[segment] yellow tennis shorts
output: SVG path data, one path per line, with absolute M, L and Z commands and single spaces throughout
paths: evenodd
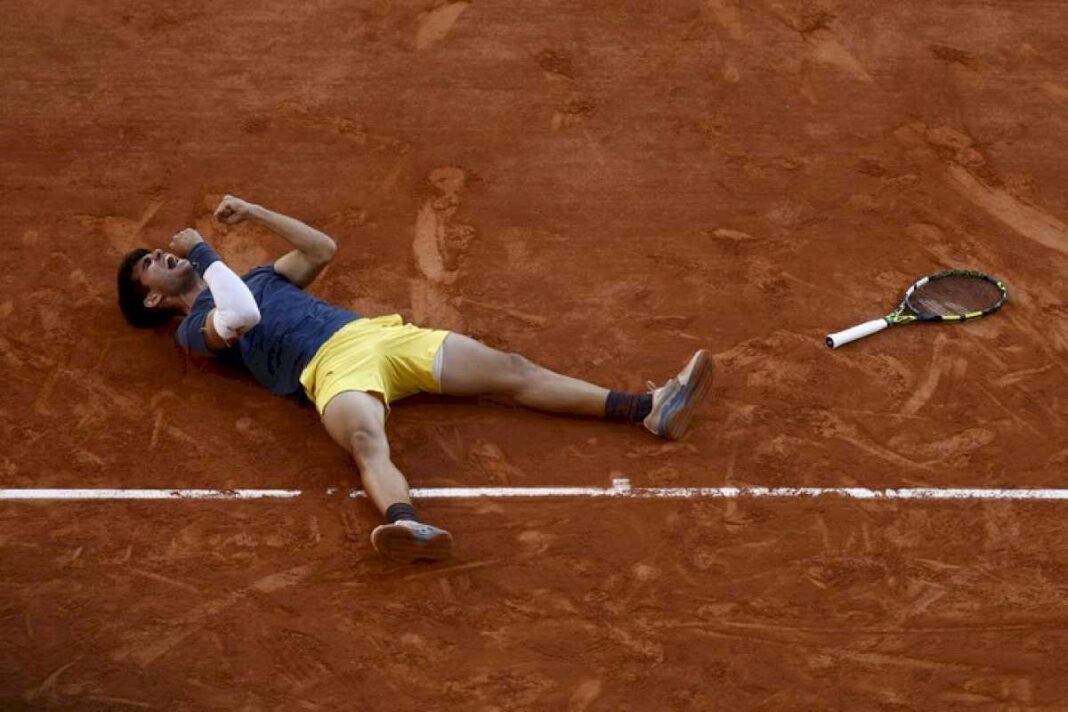
M 440 385 L 435 374 L 435 359 L 448 331 L 427 329 L 404 323 L 399 314 L 372 318 L 361 318 L 345 325 L 323 344 L 301 374 L 300 381 L 307 395 L 321 415 L 332 398 L 342 392 L 353 390 L 381 394 L 387 406 L 393 401 L 420 392 L 440 393 Z

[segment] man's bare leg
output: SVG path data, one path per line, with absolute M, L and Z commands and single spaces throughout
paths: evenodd
M 424 525 L 417 525 L 406 478 L 391 461 L 389 444 L 385 432 L 385 407 L 381 400 L 371 394 L 355 391 L 346 391 L 334 397 L 324 410 L 322 421 L 331 437 L 351 454 L 357 465 L 365 491 L 378 509 L 391 523 L 377 528 L 371 536 L 376 549 L 388 557 L 401 561 L 447 558 L 451 553 L 452 538 L 446 531 Z
M 543 411 L 638 421 L 656 435 L 676 440 L 685 434 L 697 406 L 705 399 L 711 386 L 713 365 L 709 351 L 702 349 L 697 351 L 678 375 L 650 393 L 640 394 L 615 391 L 548 370 L 517 354 L 501 352 L 460 334 L 450 333 L 441 346 L 442 366 L 439 383 L 443 394 L 460 396 L 493 395 L 506 397 L 518 404 Z
M 504 396 L 525 407 L 551 412 L 603 417 L 609 390 L 581 380 L 559 374 L 540 366 L 517 354 L 499 351 L 461 334 L 449 333 L 443 344 L 443 365 L 440 385 L 444 394 L 459 396 L 492 395 Z

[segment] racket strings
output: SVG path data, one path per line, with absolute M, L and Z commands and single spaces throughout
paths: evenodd
M 939 279 L 933 279 L 915 290 L 908 300 L 911 307 L 915 312 L 942 316 L 957 315 L 984 310 L 994 306 L 1002 297 L 1001 289 L 994 283 L 984 278 L 965 275 L 950 275 Z

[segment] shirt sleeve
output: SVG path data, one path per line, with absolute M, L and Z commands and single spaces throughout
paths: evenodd
M 204 331 L 207 317 L 211 309 L 210 307 L 200 308 L 190 312 L 181 322 L 176 333 L 177 340 L 184 350 L 193 354 L 211 355 L 213 353 L 206 344 Z

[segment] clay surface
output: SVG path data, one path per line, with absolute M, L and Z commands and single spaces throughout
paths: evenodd
M 0 487 L 297 488 L 313 492 L 357 485 L 356 472 L 308 407 L 272 396 L 249 379 L 181 355 L 170 330 L 131 330 L 115 307 L 114 272 L 123 252 L 193 225 L 240 271 L 280 256 L 288 246 L 254 227 L 220 228 L 209 213 L 224 192 L 303 218 L 335 236 L 341 250 L 312 291 L 368 315 L 398 312 L 420 324 L 453 329 L 604 386 L 636 390 L 674 374 L 696 347 L 710 347 L 718 364 L 713 396 L 684 442 L 663 443 L 638 428 L 547 416 L 497 404 L 419 397 L 395 404 L 389 425 L 396 460 L 415 486 L 607 486 L 614 476 L 641 486 L 1065 487 L 1068 464 L 1068 201 L 1064 154 L 1068 123 L 1068 6 L 1061 3 L 622 1 L 114 3 L 11 3 L 0 26 L 0 390 Z M 1058 708 L 1065 703 L 1068 552 L 1064 503 L 936 503 L 835 501 L 432 501 L 420 513 L 457 536 L 457 558 L 437 566 L 396 567 L 374 555 L 367 536 L 379 519 L 367 503 L 314 495 L 288 502 L 0 503 L 0 708 L 92 710 L 593 710 Z M 1012 301 L 1001 313 L 971 324 L 896 328 L 832 352 L 823 335 L 887 313 L 916 277 L 951 267 L 978 267 L 1008 282 Z

